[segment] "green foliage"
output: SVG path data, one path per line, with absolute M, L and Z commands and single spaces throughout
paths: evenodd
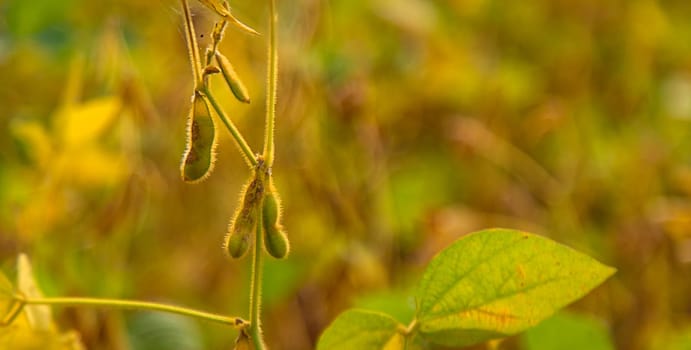
M 517 333 L 537 324 L 563 307 L 584 295 L 614 273 L 614 269 L 603 265 L 587 256 L 542 237 L 514 230 L 495 229 L 477 232 L 464 237 L 445 249 L 431 261 L 418 287 L 417 296 L 417 315 L 421 334 L 429 340 L 442 345 L 453 346 L 463 346 Z
M 400 331 L 403 326 L 391 317 L 385 314 L 376 312 L 361 310 L 349 310 L 340 315 L 324 332 L 320 339 L 317 349 L 322 350 L 370 349 L 393 350 L 403 349 L 404 340 Z
M 552 317 L 542 322 L 524 333 L 522 337 L 522 342 L 525 350 L 580 350 L 584 349 L 595 350 L 614 350 L 614 346 L 610 337 L 607 329 L 603 323 L 591 317 L 567 312 L 560 312 Z
M 412 324 L 414 328 L 406 334 L 411 338 L 418 334 L 431 343 L 447 346 L 466 346 L 519 333 L 537 324 L 568 304 L 583 296 L 614 273 L 615 269 L 606 266 L 585 255 L 543 237 L 519 231 L 503 229 L 491 229 L 470 234 L 458 240 L 438 254 L 430 263 L 418 286 L 416 297 L 416 317 Z M 358 322 L 357 317 L 363 313 L 359 311 L 352 314 L 347 313 L 337 319 L 323 335 L 319 343 L 333 344 L 335 339 L 347 339 L 346 335 L 354 332 L 347 321 Z M 378 338 L 379 342 L 373 342 L 363 349 L 376 349 L 387 343 Z M 388 329 L 382 321 L 379 327 Z

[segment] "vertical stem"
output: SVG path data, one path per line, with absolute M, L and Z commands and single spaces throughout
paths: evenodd
M 187 0 L 181 0 L 185 20 L 186 38 L 188 52 L 192 66 L 193 73 L 195 78 L 195 89 L 202 85 L 202 71 L 198 45 L 196 40 L 196 36 L 191 16 L 191 14 Z
M 271 168 L 274 158 L 274 128 L 278 63 L 277 56 L 277 41 L 276 37 L 277 15 L 276 11 L 275 0 L 269 0 L 270 3 L 269 22 L 270 31 L 268 49 L 268 65 L 267 74 L 268 78 L 267 87 L 267 97 L 264 150 L 263 157 L 265 160 L 267 168 Z M 263 219 L 263 211 L 259 210 L 253 253 L 250 307 L 250 332 L 255 350 L 264 350 L 265 346 L 263 340 L 261 328 L 261 295 L 263 260 L 263 229 L 262 225 Z
M 262 216 L 262 210 L 258 210 L 259 212 L 256 228 L 254 247 L 252 258 L 252 274 L 251 285 L 250 308 L 250 333 L 254 346 L 255 350 L 265 350 L 261 328 L 261 294 L 262 280 L 263 258 L 262 249 L 263 245 Z
M 267 82 L 267 99 L 266 114 L 264 152 L 264 157 L 269 168 L 273 165 L 274 155 L 274 132 L 275 112 L 277 89 L 278 59 L 277 50 L 277 39 L 276 30 L 278 19 L 275 2 L 275 0 L 269 0 L 270 5 L 269 20 L 269 33 L 268 53 Z

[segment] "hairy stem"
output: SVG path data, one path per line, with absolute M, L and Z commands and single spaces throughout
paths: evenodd
M 200 58 L 198 45 L 196 40 L 196 36 L 192 20 L 189 6 L 187 0 L 181 0 L 185 21 L 185 28 L 187 47 L 195 80 L 195 88 L 201 86 L 203 82 L 202 75 L 201 60 Z
M 252 271 L 250 305 L 250 333 L 254 346 L 254 350 L 265 350 L 261 328 L 261 292 L 262 282 L 263 254 L 262 250 L 263 244 L 262 217 L 263 213 L 260 209 L 259 212 L 256 228 L 254 247 L 252 258 Z
M 264 157 L 269 168 L 273 165 L 274 155 L 274 130 L 276 106 L 278 65 L 277 44 L 277 36 L 276 31 L 277 29 L 278 17 L 276 9 L 275 0 L 269 0 L 270 5 L 269 20 L 268 62 L 267 73 L 267 97 L 264 151 Z
M 23 298 L 22 302 L 27 305 L 50 305 L 73 306 L 84 306 L 82 305 L 130 309 L 140 309 L 165 312 L 203 319 L 208 321 L 231 325 L 237 329 L 243 329 L 247 327 L 247 322 L 240 318 L 209 313 L 192 309 L 159 303 L 130 300 L 93 298 L 71 297 L 55 297 L 53 298 Z
M 210 47 L 207 51 L 206 56 L 206 65 L 211 65 L 213 57 L 215 53 L 218 49 L 218 47 L 224 35 L 224 33 L 228 23 L 226 19 L 222 19 L 221 21 L 216 24 L 212 33 L 212 42 Z M 224 2 L 224 6 L 227 7 L 227 2 Z
M 249 145 L 231 120 L 227 116 L 215 99 L 206 85 L 201 92 L 208 97 L 210 103 L 230 133 L 239 149 L 243 154 L 245 159 L 252 168 L 257 164 L 257 160 Z

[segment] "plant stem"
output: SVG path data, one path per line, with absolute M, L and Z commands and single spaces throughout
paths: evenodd
M 228 23 L 226 19 L 222 19 L 221 21 L 216 24 L 212 33 L 212 41 L 211 45 L 206 54 L 206 65 L 211 65 L 213 57 L 218 49 L 219 44 L 223 37 L 226 28 Z M 224 2 L 224 5 L 227 6 L 227 2 Z
M 269 20 L 269 29 L 268 56 L 267 79 L 267 97 L 264 151 L 264 157 L 269 168 L 273 165 L 274 155 L 274 131 L 277 88 L 278 62 L 277 47 L 277 36 L 276 31 L 277 29 L 278 17 L 276 9 L 275 0 L 269 0 L 270 5 Z
M 263 243 L 262 219 L 263 212 L 259 210 L 256 228 L 254 247 L 252 258 L 252 276 L 250 290 L 250 316 L 249 320 L 250 324 L 250 333 L 254 346 L 254 350 L 261 350 L 265 349 L 261 328 L 261 295 L 262 279 L 263 257 L 262 251 Z
M 404 335 L 409 335 L 416 331 L 418 326 L 419 326 L 417 319 L 413 319 L 410 324 L 406 327 L 404 331 Z
M 201 62 L 198 45 L 196 40 L 196 36 L 191 16 L 191 14 L 187 0 L 181 0 L 185 20 L 186 38 L 188 52 L 190 59 L 195 80 L 195 88 L 197 88 L 203 84 Z
M 204 86 L 201 91 L 205 95 L 207 96 L 212 106 L 228 130 L 235 141 L 237 146 L 243 154 L 250 167 L 254 167 L 257 163 L 257 160 L 249 145 L 231 120 L 227 116 L 216 100 L 208 87 Z
M 247 327 L 247 322 L 240 318 L 209 313 L 192 309 L 159 303 L 130 300 L 74 297 L 55 297 L 53 298 L 25 298 L 21 301 L 27 305 L 51 305 L 74 306 L 84 305 L 116 308 L 133 309 L 142 309 L 172 313 L 180 315 L 194 317 L 210 321 L 234 326 L 237 329 L 242 329 Z
M 414 334 L 417 330 L 419 323 L 418 325 L 417 319 L 413 319 L 409 325 L 403 329 L 401 329 L 402 333 L 404 337 L 404 349 L 410 349 L 409 345 L 412 341 Z
M 25 304 L 23 298 L 16 297 L 11 300 L 11 304 L 7 308 L 4 318 L 0 322 L 0 327 L 4 327 L 10 325 L 14 320 L 22 311 Z

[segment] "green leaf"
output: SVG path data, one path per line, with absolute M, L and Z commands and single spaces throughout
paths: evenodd
M 400 331 L 404 326 L 388 315 L 381 313 L 356 309 L 351 309 L 339 315 L 336 319 L 324 332 L 320 338 L 317 349 L 339 350 L 360 349 L 367 350 L 371 349 L 400 350 L 404 349 L 404 338 Z
M 461 238 L 437 255 L 430 263 L 418 287 L 417 297 L 419 332 L 431 342 L 448 346 L 465 346 L 518 333 L 549 317 L 561 308 L 583 296 L 614 273 L 615 269 L 604 265 L 583 254 L 543 237 L 518 231 L 502 229 L 491 229 L 474 233 Z
M 537 326 L 527 331 L 522 338 L 525 350 L 579 350 L 583 349 L 594 350 L 613 350 L 614 348 L 612 341 L 604 324 L 590 317 L 566 312 L 560 312 L 551 318 L 541 323 Z

